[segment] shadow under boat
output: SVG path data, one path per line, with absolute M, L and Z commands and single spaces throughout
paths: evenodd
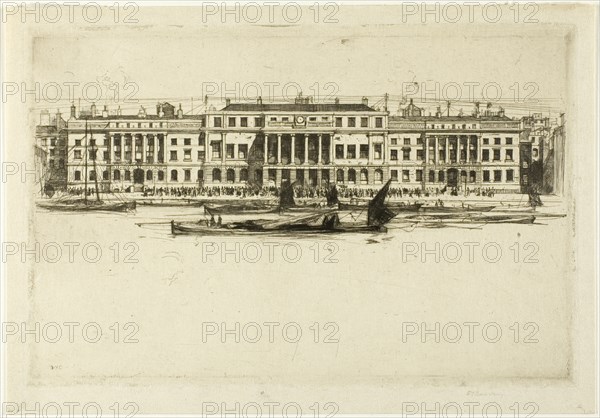
M 368 233 L 387 232 L 386 224 L 398 214 L 386 207 L 385 202 L 390 186 L 391 179 L 382 188 L 373 199 L 369 202 L 366 222 L 341 222 L 338 209 L 327 208 L 317 213 L 306 213 L 280 220 L 250 220 L 239 222 L 232 222 L 220 225 L 215 225 L 205 221 L 193 222 L 181 222 L 171 221 L 171 234 L 176 235 L 187 234 L 210 235 L 259 234 L 284 234 L 288 235 L 307 234 L 354 233 Z M 281 191 L 279 210 L 293 207 L 293 190 L 291 185 Z M 332 203 L 337 197 L 328 197 L 328 203 Z

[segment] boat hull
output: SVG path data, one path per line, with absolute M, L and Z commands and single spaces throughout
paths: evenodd
M 210 226 L 200 223 L 179 223 L 171 221 L 171 233 L 174 235 L 200 235 L 204 236 L 227 235 L 271 235 L 284 234 L 288 235 L 303 234 L 328 234 L 351 233 L 378 233 L 387 232 L 387 228 L 383 226 L 353 225 L 341 225 L 329 228 L 318 225 L 307 225 L 303 224 L 297 225 L 287 225 L 275 228 L 263 227 L 259 225 L 238 225 Z
M 79 202 L 72 203 L 66 202 L 37 202 L 36 205 L 42 208 L 53 211 L 82 212 L 108 211 L 113 212 L 128 212 L 136 209 L 136 204 L 135 200 L 130 202 L 116 202 L 112 203 L 102 202 L 85 203 Z

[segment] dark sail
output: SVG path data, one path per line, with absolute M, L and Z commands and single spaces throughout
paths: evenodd
M 385 201 L 391 182 L 391 178 L 369 203 L 367 224 L 370 226 L 382 226 L 388 222 L 398 214 L 386 208 Z
M 327 206 L 334 206 L 338 204 L 339 202 L 338 196 L 338 192 L 335 184 L 333 187 L 328 190 L 327 197 Z
M 293 187 L 294 183 L 290 184 L 289 184 L 282 186 L 280 193 L 280 207 L 283 207 L 282 208 L 295 206 L 294 195 L 294 191 Z

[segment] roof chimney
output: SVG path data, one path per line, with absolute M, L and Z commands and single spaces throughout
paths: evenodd
M 140 106 L 140 109 L 138 113 L 138 117 L 141 118 L 145 118 L 146 116 L 146 111 L 144 107 L 142 106 Z
M 232 103 L 231 102 L 230 98 L 226 98 L 226 106 L 228 106 Z
M 91 116 L 94 117 L 96 116 L 96 107 L 95 103 L 92 103 L 91 108 Z
M 437 108 L 436 115 L 435 113 L 436 118 L 441 118 L 442 112 L 441 113 L 441 108 L 439 105 Z
M 262 105 L 263 104 L 262 99 L 261 95 L 260 97 L 259 95 L 257 99 L 257 104 L 260 105 Z
M 182 119 L 183 117 L 183 111 L 180 103 L 179 106 L 179 107 L 177 111 L 177 117 L 178 119 Z
M 104 118 L 108 118 L 108 112 L 107 107 L 108 106 L 104 105 L 102 113 L 102 117 Z
M 122 112 L 119 104 L 117 111 L 117 116 L 121 116 Z
M 340 103 L 339 99 L 340 98 L 336 97 L 334 102 L 336 105 Z
M 70 118 L 76 118 L 76 108 L 74 104 L 74 102 L 72 102 L 70 109 Z
M 368 99 L 367 97 L 363 97 L 362 100 L 362 104 L 366 106 L 368 106 Z

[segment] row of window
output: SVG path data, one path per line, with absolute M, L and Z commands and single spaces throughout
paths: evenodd
M 402 150 L 390 149 L 390 161 L 398 161 L 400 150 L 402 153 L 402 161 L 410 161 L 412 150 L 409 148 L 403 148 Z M 482 149 L 482 161 L 501 161 L 501 149 L 495 149 L 491 150 L 493 159 L 490 160 L 490 149 Z M 512 149 L 505 149 L 505 161 L 514 161 L 514 154 Z M 425 161 L 425 152 L 421 149 L 416 149 L 416 161 Z M 450 151 L 449 158 L 451 162 L 456 162 L 457 158 L 457 151 L 452 149 Z M 446 157 L 446 151 L 442 149 L 443 150 L 439 150 L 438 161 L 445 161 Z M 467 151 L 463 148 L 460 152 L 461 161 L 467 161 Z M 477 154 L 475 150 L 470 150 L 469 156 L 472 161 L 477 161 Z M 434 151 L 430 153 L 430 161 L 434 161 L 435 153 Z
M 155 174 L 151 169 L 144 172 L 142 170 L 140 180 L 153 181 L 155 178 Z M 212 169 L 212 182 L 220 182 L 222 179 L 222 171 L 218 168 Z M 226 169 L 226 178 L 227 182 L 235 182 L 235 171 L 232 169 Z M 183 169 L 183 181 L 192 181 L 192 170 L 188 169 Z M 170 171 L 170 181 L 174 182 L 179 181 L 179 171 L 174 169 Z M 248 181 L 248 171 L 245 167 L 240 170 L 240 177 L 239 181 Z M 128 170 L 124 170 L 123 177 L 123 181 L 130 181 L 135 174 Z M 156 181 L 165 181 L 165 171 L 159 169 L 156 173 Z M 113 170 L 112 181 L 121 181 L 121 170 Z M 74 181 L 82 181 L 82 172 L 78 170 L 74 172 Z M 204 180 L 204 170 L 197 170 L 197 174 L 196 181 L 200 181 Z M 106 170 L 102 172 L 102 178 L 105 182 L 110 180 L 110 172 Z M 95 181 L 97 177 L 96 171 L 90 171 L 88 177 L 89 181 Z
M 411 179 L 410 170 L 391 170 L 390 175 L 393 182 L 399 182 L 399 174 L 401 174 L 401 182 L 423 182 L 424 170 L 415 170 L 415 175 L 414 179 Z M 483 170 L 482 182 L 491 182 L 493 177 L 493 182 L 503 182 L 503 170 Z M 444 170 L 440 170 L 437 174 L 437 180 L 436 177 L 436 173 L 433 169 L 428 172 L 428 177 L 427 182 L 432 183 L 438 182 L 443 183 L 446 181 L 446 173 Z M 460 178 L 456 180 L 462 184 L 466 181 L 472 183 L 476 183 L 476 171 L 471 170 L 471 171 L 462 170 L 460 173 Z M 514 182 L 514 169 L 509 169 L 505 171 L 504 182 Z
M 335 147 L 335 159 L 357 159 L 356 149 L 356 145 L 352 144 L 352 145 L 337 144 Z M 359 144 L 359 159 L 369 159 L 369 148 L 368 144 Z M 383 146 L 381 143 L 373 144 L 373 149 L 374 159 L 383 159 L 383 151 L 382 153 Z
M 502 145 L 502 138 L 498 137 L 493 138 L 493 145 Z M 505 145 L 513 145 L 513 137 L 505 137 Z M 399 145 L 399 138 L 390 138 L 390 145 Z M 411 145 L 411 138 L 405 137 L 402 142 L 403 145 Z M 483 137 L 482 140 L 483 145 L 490 145 L 490 138 Z M 423 145 L 423 137 L 416 137 L 416 145 Z M 434 146 L 435 140 L 430 138 L 430 146 Z M 476 145 L 476 141 L 471 140 L 472 145 Z M 440 142 L 441 145 L 445 144 L 445 140 Z
M 369 117 L 335 117 L 335 127 L 348 127 L 352 128 L 356 127 L 369 128 Z M 248 117 L 227 117 L 228 127 L 234 127 L 238 126 L 243 127 L 248 127 L 249 119 Z M 283 116 L 279 117 L 273 116 L 269 118 L 269 122 L 293 122 L 293 116 Z M 223 122 L 222 117 L 213 117 L 213 126 L 219 128 L 223 127 Z M 262 117 L 254 117 L 254 127 L 264 127 L 264 122 Z M 383 128 L 383 117 L 375 117 L 375 128 Z M 309 122 L 318 122 L 319 117 L 311 116 L 307 118 Z M 331 119 L 327 116 L 320 117 L 320 121 L 327 122 Z M 344 119 L 346 119 L 346 123 L 344 125 Z

